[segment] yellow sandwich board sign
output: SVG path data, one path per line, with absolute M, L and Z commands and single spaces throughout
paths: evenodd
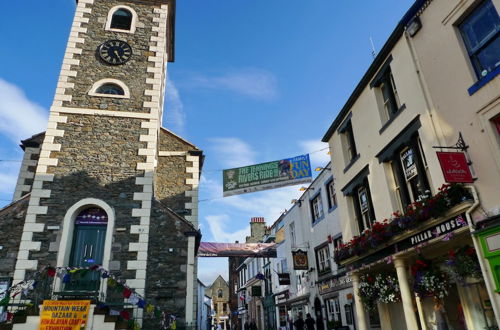
M 85 328 L 87 321 L 90 308 L 90 300 L 74 300 L 64 301 L 44 300 L 41 311 L 40 323 L 39 330 L 79 330 Z

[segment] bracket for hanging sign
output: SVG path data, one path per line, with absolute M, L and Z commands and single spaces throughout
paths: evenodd
M 469 147 L 465 142 L 461 133 L 460 131 L 458 140 L 456 144 L 452 146 L 433 146 L 433 148 L 440 149 L 451 149 L 460 150 L 466 153 Z

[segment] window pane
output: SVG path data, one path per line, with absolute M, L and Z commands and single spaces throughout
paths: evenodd
M 113 15 L 111 24 L 111 28 L 119 29 L 124 30 L 130 30 L 131 26 L 132 19 L 132 15 L 128 10 L 122 9 L 118 9 Z
M 124 90 L 119 86 L 115 84 L 104 84 L 97 89 L 96 93 L 100 94 L 119 95 L 124 95 Z
M 477 54 L 478 70 L 481 77 L 492 71 L 500 65 L 500 41 L 499 34 L 498 32 L 495 39 Z
M 461 27 L 462 32 L 469 51 L 473 51 L 494 34 L 499 24 L 498 19 L 499 21 L 498 15 L 491 1 L 487 1 L 486 3 L 474 11 L 469 18 L 467 18 Z

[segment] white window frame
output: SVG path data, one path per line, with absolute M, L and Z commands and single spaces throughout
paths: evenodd
M 319 192 L 311 201 L 311 205 L 313 218 L 313 222 L 319 221 L 324 215 L 323 207 L 322 204 L 321 195 Z
M 88 95 L 93 96 L 99 97 L 114 98 L 129 99 L 130 97 L 130 91 L 126 84 L 119 80 L 111 78 L 106 78 L 98 81 L 93 84 L 89 92 L 88 91 Z M 97 93 L 97 90 L 102 86 L 106 84 L 115 84 L 122 88 L 124 92 L 124 95 L 120 95 L 108 94 Z
M 329 203 L 329 209 L 332 209 L 337 206 L 336 192 L 335 189 L 334 180 L 331 180 L 327 185 L 327 195 Z M 331 204 L 331 208 L 330 206 Z
M 137 25 L 137 20 L 138 16 L 135 10 L 132 8 L 128 6 L 124 5 L 118 5 L 113 7 L 109 10 L 107 19 L 105 27 L 105 30 L 110 31 L 126 33 L 132 34 L 135 33 Z M 125 30 L 113 28 L 111 28 L 111 24 L 114 13 L 120 9 L 124 9 L 129 11 L 132 15 L 132 18 L 130 30 Z
M 328 245 L 325 246 L 317 250 L 316 254 L 318 259 L 318 273 L 332 269 L 331 266 L 329 249 Z

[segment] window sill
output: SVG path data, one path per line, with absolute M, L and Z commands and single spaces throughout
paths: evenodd
M 322 221 L 325 217 L 324 214 L 323 216 L 319 218 L 312 221 L 312 225 L 313 227 L 318 223 Z
M 400 113 L 404 111 L 406 109 L 406 105 L 404 104 L 402 104 L 396 112 L 385 122 L 379 131 L 380 136 L 384 131 L 385 131 L 387 127 L 389 127 L 392 122 L 398 117 Z
M 336 209 L 337 207 L 337 205 L 334 206 L 328 209 L 329 214 L 330 213 Z
M 360 156 L 359 152 L 355 157 L 353 157 L 345 168 L 344 167 L 343 173 L 345 174 L 360 157 Z
M 500 66 L 497 67 L 497 68 L 486 75 L 479 80 L 468 89 L 469 96 L 471 96 L 488 83 L 492 80 L 499 74 L 500 74 Z

